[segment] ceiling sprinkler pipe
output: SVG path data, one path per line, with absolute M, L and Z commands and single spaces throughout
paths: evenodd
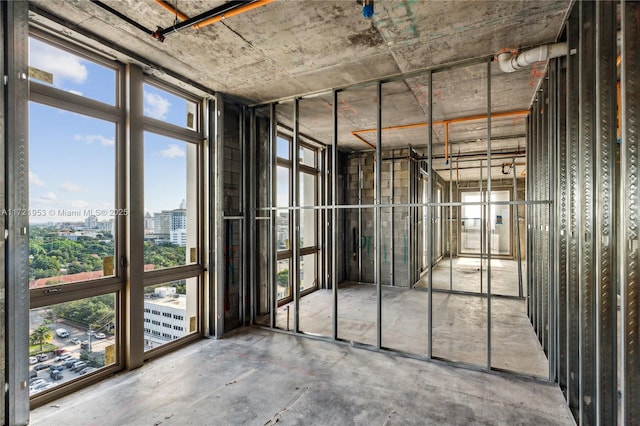
M 501 70 L 508 73 L 516 71 L 534 63 L 557 57 L 563 56 L 568 54 L 568 46 L 566 42 L 544 45 L 514 54 L 509 51 L 502 52 L 497 54 L 497 61 Z

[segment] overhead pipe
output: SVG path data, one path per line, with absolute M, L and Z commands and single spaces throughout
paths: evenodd
M 234 1 L 228 2 L 218 7 L 198 15 L 191 19 L 163 0 L 156 0 L 154 1 L 173 14 L 183 22 L 168 28 L 162 28 L 158 27 L 157 31 L 153 33 L 154 38 L 162 42 L 167 35 L 181 30 L 187 27 L 197 29 L 246 12 L 268 4 L 275 0 Z
M 201 22 L 197 24 L 193 25 L 193 28 L 198 29 L 203 27 L 220 21 L 224 19 L 232 17 L 249 11 L 268 4 L 275 0 L 257 0 L 250 3 L 233 9 L 225 13 L 212 17 Z
M 514 52 L 507 50 L 500 52 L 495 56 L 501 70 L 508 73 L 514 72 L 534 63 L 557 57 L 568 55 L 568 44 L 565 42 L 558 43 L 540 46 L 520 52 Z
M 91 0 L 92 3 L 101 8 L 107 11 L 133 26 L 144 32 L 149 35 L 153 35 L 153 31 L 145 27 L 140 23 L 125 15 L 114 9 L 101 1 L 95 0 Z
M 445 123 L 445 165 L 448 165 L 449 161 L 449 123 Z
M 433 121 L 432 125 L 446 125 L 445 130 L 446 134 L 445 143 L 448 144 L 448 125 L 462 122 L 483 120 L 487 118 L 486 113 L 481 115 L 477 115 L 447 119 L 448 120 Z M 382 128 L 381 131 L 390 130 L 397 130 L 424 127 L 428 126 L 428 123 L 424 122 L 422 123 L 415 123 L 411 124 L 390 126 Z M 527 110 L 517 110 L 515 111 L 509 111 L 496 113 L 492 113 L 491 118 L 497 118 L 515 116 L 526 115 L 530 112 Z M 373 146 L 358 134 L 363 133 L 368 133 L 378 131 L 374 128 L 367 129 L 355 130 L 351 132 L 352 135 L 369 146 Z
M 169 4 L 164 1 L 166 0 L 155 0 L 159 5 L 167 10 L 177 17 L 179 20 L 184 21 L 188 20 L 188 17 L 175 8 Z

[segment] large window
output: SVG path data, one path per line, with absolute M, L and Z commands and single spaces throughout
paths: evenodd
M 150 78 L 143 84 L 144 110 L 144 182 L 143 186 L 144 212 L 144 351 L 150 351 L 199 331 L 199 305 L 202 274 L 200 242 L 202 194 L 199 167 L 202 136 L 199 132 L 201 120 L 198 100 L 190 95 L 173 90 Z
M 127 213 L 126 209 L 115 205 L 115 191 L 116 123 L 110 122 L 48 106 L 30 102 L 30 156 L 29 179 L 30 207 L 29 211 L 30 231 L 30 288 L 39 288 L 52 285 L 87 281 L 114 275 L 114 259 L 116 252 L 116 217 Z
M 145 271 L 196 263 L 197 259 L 196 242 L 197 223 L 192 219 L 197 215 L 196 185 L 188 185 L 187 167 L 195 168 L 197 146 L 183 141 L 145 131 L 144 191 L 145 211 L 144 227 L 145 237 L 144 249 Z
M 299 275 L 297 282 L 300 286 L 301 293 L 312 291 L 317 288 L 318 248 L 318 212 L 315 208 L 318 204 L 318 156 L 317 149 L 305 145 L 301 145 L 297 154 L 298 168 L 297 178 L 298 184 L 299 228 L 295 230 L 291 225 L 291 216 L 289 208 L 293 205 L 292 182 L 294 178 L 293 169 L 293 164 L 291 160 L 292 142 L 290 138 L 280 134 L 277 139 L 276 152 L 276 193 L 277 221 L 276 228 L 277 248 L 277 296 L 280 304 L 290 302 L 293 296 L 293 286 L 297 283 L 289 273 L 289 268 L 293 260 L 292 240 L 297 237 L 299 250 Z
M 51 399 L 64 389 L 74 389 L 100 376 L 123 368 L 125 356 L 138 357 L 127 361 L 132 364 L 140 363 L 166 344 L 192 337 L 200 332 L 203 273 L 201 244 L 203 196 L 202 184 L 203 102 L 199 98 L 146 77 L 138 70 L 126 76 L 124 66 L 35 32 L 30 39 L 29 168 L 29 210 L 15 213 L 29 215 L 30 358 L 30 393 L 36 405 Z M 132 299 L 130 306 L 144 306 L 144 316 L 124 311 L 125 295 Z M 125 99 L 125 78 L 140 98 Z M 143 318 L 142 324 L 120 325 L 132 318 Z M 130 210 L 141 199 L 144 212 Z M 134 258 L 140 247 L 143 263 Z M 132 349 L 125 354 L 125 345 Z M 136 106 L 125 110 L 127 104 Z
M 34 398 L 43 398 L 62 387 L 81 385 L 85 378 L 114 371 L 123 365 L 120 326 L 120 303 L 124 288 L 124 276 L 118 258 L 124 254 L 122 229 L 129 211 L 120 198 L 122 177 L 117 173 L 122 143 L 121 132 L 124 126 L 124 103 L 118 91 L 123 74 L 121 66 L 78 49 L 68 47 L 35 33 L 29 40 L 29 71 L 30 83 L 29 124 L 29 210 L 19 213 L 29 215 L 29 277 L 30 299 L 29 333 L 30 395 Z

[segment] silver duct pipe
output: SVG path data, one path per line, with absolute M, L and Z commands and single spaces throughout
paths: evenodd
M 497 54 L 497 61 L 501 70 L 508 73 L 517 71 L 518 70 L 534 63 L 557 57 L 567 55 L 568 51 L 568 47 L 566 42 L 558 43 L 540 46 L 514 54 L 509 51 L 502 52 Z

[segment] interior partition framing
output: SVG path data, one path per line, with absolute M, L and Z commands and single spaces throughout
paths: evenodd
M 484 371 L 514 373 L 492 363 L 492 352 L 498 349 L 493 342 L 492 307 L 499 297 L 493 294 L 491 279 L 492 263 L 490 226 L 483 226 L 483 239 L 488 241 L 489 249 L 482 255 L 482 271 L 486 285 L 482 293 L 464 295 L 480 298 L 487 316 L 483 340 L 487 342 L 483 362 L 476 364 L 458 362 L 440 354 L 434 355 L 433 349 L 439 344 L 433 340 L 434 318 L 433 271 L 436 239 L 433 235 L 437 209 L 457 209 L 466 204 L 480 206 L 481 210 L 490 209 L 493 205 L 508 206 L 515 216 L 518 207 L 525 207 L 532 212 L 526 216 L 530 219 L 538 214 L 537 226 L 546 226 L 543 232 L 549 232 L 550 196 L 548 188 L 532 199 L 518 199 L 518 178 L 509 175 L 508 185 L 503 179 L 491 183 L 496 166 L 491 155 L 492 123 L 492 86 L 490 82 L 495 65 L 487 57 L 476 60 L 423 72 L 420 77 L 427 82 L 424 115 L 427 121 L 425 128 L 415 146 L 386 147 L 382 132 L 385 115 L 385 84 L 392 83 L 406 77 L 375 81 L 365 85 L 356 85 L 309 96 L 310 100 L 320 98 L 331 103 L 331 130 L 323 134 L 328 140 L 319 140 L 327 146 L 331 165 L 330 170 L 319 170 L 330 189 L 324 203 L 315 207 L 320 211 L 326 211 L 330 232 L 317 234 L 329 236 L 321 245 L 332 247 L 323 254 L 327 257 L 327 285 L 323 288 L 330 289 L 331 305 L 331 333 L 313 337 L 335 342 L 347 342 L 370 350 L 388 351 L 426 360 L 433 359 Z M 482 188 L 486 190 L 487 196 L 476 203 L 437 199 L 435 193 L 438 180 L 446 185 L 446 179 L 434 170 L 434 151 L 432 77 L 434 70 L 445 76 L 447 72 L 472 64 L 483 70 L 483 103 L 480 107 L 486 116 L 486 133 L 482 139 L 487 145 L 487 156 L 480 160 L 483 176 Z M 387 258 L 384 252 L 388 247 L 381 226 L 384 216 L 400 209 L 407 213 L 407 227 L 417 226 L 423 220 L 422 208 L 431 236 L 425 240 L 426 257 L 431 266 L 425 272 L 428 307 L 423 313 L 423 318 L 428 325 L 425 329 L 425 344 L 422 353 L 407 352 L 388 345 L 383 329 L 384 294 L 387 288 L 397 287 L 401 290 L 413 288 L 413 280 L 420 278 L 419 244 L 415 241 L 406 241 L 409 252 L 407 275 L 410 284 L 404 288 L 398 285 L 399 266 L 383 265 Z M 271 252 L 269 263 L 269 292 L 271 296 L 269 314 L 263 313 L 268 322 L 257 320 L 258 325 L 307 336 L 306 330 L 299 328 L 300 317 L 299 310 L 307 294 L 300 294 L 296 285 L 291 303 L 293 327 L 286 330 L 282 325 L 282 315 L 289 311 L 277 312 L 275 252 L 277 202 L 276 197 L 277 188 L 273 169 L 277 163 L 276 141 L 278 137 L 278 128 L 286 128 L 294 147 L 292 151 L 292 169 L 297 167 L 297 146 L 299 139 L 314 135 L 303 134 L 299 121 L 300 107 L 308 98 L 282 99 L 277 102 L 252 106 L 253 112 L 270 110 L 269 159 L 272 180 L 269 185 L 256 184 L 268 192 L 269 206 L 257 208 L 254 217 L 258 227 L 259 216 L 269 211 L 271 216 L 270 242 L 266 245 L 259 245 L 249 252 L 255 264 L 262 256 L 258 253 L 263 249 Z M 376 336 L 366 341 L 348 340 L 340 337 L 344 331 L 338 319 L 343 310 L 340 294 L 344 281 L 362 281 L 364 264 L 357 247 L 351 243 L 351 229 L 342 225 L 347 212 L 352 212 L 351 221 L 356 233 L 363 232 L 364 221 L 372 221 L 374 229 L 373 269 L 365 272 L 373 281 L 355 283 L 372 285 L 371 323 Z M 350 150 L 340 147 L 341 96 L 352 94 L 351 101 L 363 88 L 367 89 L 365 99 L 376 106 L 371 118 L 375 129 L 375 149 Z M 546 259 L 547 265 L 540 273 L 549 274 L 551 258 L 549 251 L 551 239 L 538 240 L 536 253 Z M 293 201 L 288 209 L 294 220 L 294 230 L 299 226 L 296 216 L 305 208 L 297 202 L 298 192 L 294 171 L 293 176 Z M 507 201 L 492 201 L 491 191 L 507 187 L 517 195 Z M 400 189 L 383 185 L 383 173 L 397 181 L 408 176 L 406 188 Z M 547 308 L 538 314 L 541 326 L 553 328 L 555 323 L 549 316 L 552 309 Z M 393 227 L 393 234 L 406 234 L 417 241 L 418 233 L 408 234 L 407 228 L 396 223 Z M 407 163 L 407 173 L 394 174 L 396 160 Z M 348 255 L 352 269 L 351 274 L 345 274 L 342 268 L 346 262 L 339 257 Z M 538 144 L 539 164 L 549 160 L 549 154 L 542 156 L 542 145 Z M 552 176 L 540 177 L 540 184 L 549 186 L 553 180 Z M 252 151 L 254 165 L 266 151 Z M 361 180 L 365 173 L 373 180 L 364 189 Z M 251 291 L 258 292 L 260 283 L 251 283 Z M 540 283 L 547 282 L 549 275 L 536 277 Z M 453 177 L 453 157 L 447 175 Z M 528 264 L 532 266 L 534 257 L 527 252 Z M 423 185 L 428 185 L 425 200 L 421 190 Z M 402 192 L 404 199 L 395 199 L 396 191 Z M 347 199 L 347 185 L 353 200 L 350 204 Z M 512 242 L 508 253 L 518 252 Z M 453 194 L 452 182 L 448 182 L 448 193 Z M 533 297 L 540 311 L 543 304 Z M 546 339 L 543 344 L 548 352 L 550 345 Z M 422 173 L 426 178 L 421 183 L 412 179 L 422 179 Z M 483 217 L 489 220 L 489 214 L 483 211 Z M 349 182 L 346 176 L 350 172 L 353 176 Z M 546 211 L 547 220 L 541 220 Z M 392 250 L 398 248 L 391 242 Z M 450 240 L 448 252 L 452 253 Z M 438 289 L 439 294 L 448 290 Z M 553 303 L 547 298 L 544 303 Z
M 529 244 L 528 265 L 530 293 L 529 314 L 539 338 L 544 344 L 550 359 L 550 379 L 558 382 L 577 421 L 581 424 L 617 424 L 620 411 L 622 424 L 632 424 L 639 401 L 635 386 L 625 388 L 625 384 L 637 381 L 639 376 L 638 359 L 630 364 L 624 360 L 637 355 L 637 276 L 629 270 L 638 264 L 634 238 L 624 233 L 637 227 L 636 206 L 619 202 L 617 193 L 629 204 L 637 200 L 637 107 L 626 104 L 638 99 L 638 75 L 621 72 L 620 85 L 635 94 L 628 98 L 622 97 L 622 139 L 617 141 L 616 45 L 617 33 L 615 2 L 577 2 L 572 9 L 560 39 L 568 43 L 568 56 L 550 60 L 545 78 L 536 94 L 529 118 L 528 147 L 528 196 L 539 199 L 549 197 L 550 204 L 530 207 L 534 212 L 533 223 L 529 225 Z M 622 24 L 622 38 L 638 48 L 637 24 L 630 30 Z M 622 2 L 622 16 L 638 15 L 637 3 Z M 637 55 L 629 54 L 624 42 L 620 53 L 622 61 L 637 61 Z M 627 173 L 619 183 L 616 158 L 621 149 L 622 153 L 621 169 Z M 617 324 L 619 291 L 621 295 L 621 329 Z M 553 254 L 553 264 L 537 254 L 541 251 Z M 618 338 L 622 352 L 622 366 L 617 363 Z M 628 257 L 617 256 L 617 250 L 627 251 Z M 617 270 L 627 274 L 618 281 Z M 618 229 L 616 223 L 626 224 L 627 229 Z M 623 119 L 636 113 L 629 123 Z M 617 396 L 620 389 L 622 398 L 619 406 Z M 623 379 L 622 387 L 617 385 L 618 377 Z

